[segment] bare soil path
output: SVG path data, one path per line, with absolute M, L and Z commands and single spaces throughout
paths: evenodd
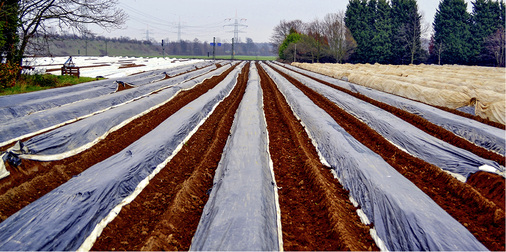
M 482 243 L 490 250 L 501 251 L 505 250 L 505 218 L 504 205 L 497 204 L 483 196 L 480 192 L 468 184 L 459 181 L 443 171 L 439 168 L 412 156 L 400 150 L 362 122 L 346 112 L 324 97 L 293 78 L 278 71 L 283 76 L 303 92 L 317 105 L 323 109 L 341 126 L 351 135 L 363 144 L 378 154 L 393 167 L 417 186 L 472 233 Z
M 93 165 L 100 162 L 117 153 L 153 129 L 171 115 L 187 104 L 206 92 L 225 78 L 232 69 L 231 68 L 219 76 L 214 77 L 205 81 L 201 84 L 190 90 L 181 92 L 169 102 L 162 106 L 141 117 L 134 120 L 120 129 L 110 134 L 103 140 L 98 143 L 91 148 L 77 155 L 58 161 L 47 162 L 24 160 L 20 166 L 14 167 L 7 165 L 7 169 L 11 172 L 10 176 L 0 180 L 0 221 L 4 220 L 25 206 L 64 183 L 74 176 L 82 172 Z
M 258 66 L 264 98 L 264 107 L 269 135 L 269 147 L 274 166 L 274 172 L 279 189 L 279 195 L 284 246 L 284 250 L 378 250 L 369 233 L 370 227 L 364 225 L 360 221 L 355 208 L 349 200 L 349 195 L 332 175 L 329 169 L 321 163 L 315 148 L 312 144 L 303 127 L 293 114 L 289 106 L 273 82 L 263 69 Z
M 102 234 L 93 246 L 92 250 L 127 250 L 131 251 L 146 250 L 188 250 L 191 244 L 191 240 L 197 228 L 204 206 L 208 199 L 207 189 L 211 189 L 215 170 L 219 162 L 234 119 L 234 115 L 245 92 L 249 68 L 249 63 L 243 69 L 239 77 L 238 83 L 229 96 L 219 104 L 213 113 L 170 162 L 151 180 L 149 184 L 133 202 L 123 208 L 118 216 L 104 229 Z

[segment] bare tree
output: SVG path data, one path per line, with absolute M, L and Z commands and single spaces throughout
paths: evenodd
M 328 40 L 329 46 L 332 53 L 338 63 L 342 63 L 343 61 L 347 60 L 353 51 L 356 46 L 356 43 L 352 36 L 350 30 L 346 26 L 344 20 L 345 15 L 343 11 L 337 13 L 330 13 L 325 16 L 323 20 L 324 29 L 324 33 Z
M 487 38 L 485 42 L 485 46 L 489 52 L 490 51 L 495 57 L 497 66 L 502 67 L 506 66 L 505 65 L 505 46 L 506 48 L 505 41 L 505 31 L 502 27 L 488 37 Z
M 118 0 L 19 0 L 20 42 L 17 57 L 18 62 L 21 64 L 23 55 L 28 44 L 34 36 L 47 34 L 50 27 L 57 26 L 61 31 L 72 29 L 82 32 L 87 31 L 86 24 L 94 24 L 106 29 L 119 28 L 124 24 L 127 17 L 124 11 L 116 7 Z
M 323 22 L 317 19 L 314 20 L 314 21 L 308 24 L 307 28 L 307 32 L 309 36 L 314 38 L 314 45 L 316 48 L 316 62 L 318 63 L 320 62 L 320 58 L 322 54 L 322 48 L 323 46 L 328 44 L 328 39 L 325 35 L 326 28 Z
M 300 20 L 293 20 L 291 21 L 281 20 L 279 24 L 273 29 L 273 33 L 271 37 L 271 40 L 273 53 L 278 54 L 279 47 L 283 42 L 285 38 L 289 35 L 291 30 L 294 30 L 300 33 L 304 33 L 305 31 L 305 24 Z

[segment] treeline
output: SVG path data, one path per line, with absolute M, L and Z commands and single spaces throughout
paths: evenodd
M 378 63 L 387 64 L 416 64 L 423 63 L 504 66 L 505 52 L 505 5 L 503 0 L 472 0 L 472 13 L 467 13 L 467 3 L 463 0 L 442 0 L 439 5 L 432 25 L 433 31 L 429 44 L 424 47 L 422 35 L 428 33 L 429 27 L 421 27 L 422 16 L 419 12 L 417 0 L 349 0 L 345 13 L 328 14 L 321 20 L 305 23 L 299 20 L 287 21 L 283 20 L 275 27 L 271 40 L 278 53 L 280 59 L 287 61 L 320 62 Z
M 128 37 L 112 38 L 90 34 L 83 35 L 67 34 L 53 34 L 49 36 L 46 34 L 38 39 L 34 39 L 33 42 L 47 40 L 47 46 L 41 47 L 31 47 L 27 50 L 27 54 L 31 55 L 46 56 L 62 56 L 77 55 L 100 56 L 156 56 L 169 55 L 192 56 L 208 56 L 212 57 L 213 49 L 209 41 L 201 41 L 197 38 L 192 41 L 188 40 L 164 42 L 162 47 L 162 41 L 133 39 Z M 246 43 L 234 43 L 234 47 L 235 55 L 260 56 L 272 56 L 272 45 L 269 43 L 256 43 L 250 38 L 246 38 Z M 215 47 L 215 55 L 232 55 L 232 44 L 228 42 L 224 42 Z

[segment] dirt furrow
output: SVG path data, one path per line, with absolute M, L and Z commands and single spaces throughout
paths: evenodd
M 286 78 L 309 97 L 314 103 L 323 109 L 342 127 L 351 135 L 363 144 L 378 154 L 393 167 L 417 186 L 436 202 L 440 206 L 462 224 L 481 242 L 490 250 L 505 251 L 505 217 L 504 206 L 501 207 L 486 198 L 470 185 L 460 182 L 443 171 L 439 168 L 412 156 L 398 149 L 384 138 L 365 124 L 343 110 L 323 96 L 299 82 L 295 79 L 280 72 Z
M 200 96 L 218 84 L 222 80 L 232 71 L 233 67 L 221 74 L 205 81 L 201 84 L 190 90 L 181 92 L 167 103 L 143 116 L 134 120 L 120 129 L 110 134 L 103 140 L 98 143 L 91 148 L 77 155 L 59 161 L 45 162 L 28 160 L 24 160 L 20 166 L 16 167 L 12 167 L 7 164 L 7 169 L 11 172 L 10 176 L 0 180 L 0 221 L 4 220 L 19 210 L 67 181 L 74 176 L 82 172 L 93 165 L 100 162 L 117 153 L 134 142 L 157 126 L 171 115 L 187 104 Z
M 458 147 L 472 152 L 481 157 L 495 161 L 504 166 L 505 164 L 505 158 L 501 155 L 476 145 L 463 138 L 459 137 L 451 132 L 426 120 L 420 116 L 416 115 L 382 102 L 370 98 L 362 94 L 353 92 L 325 81 L 296 71 L 298 73 L 314 80 L 364 101 L 376 106 L 384 110 L 393 114 L 423 131 L 435 137 Z M 497 123 L 489 121 L 492 126 L 497 127 Z M 482 117 L 471 117 L 471 119 L 477 119 Z
M 238 83 L 231 93 L 215 110 L 212 114 L 169 163 L 151 180 L 149 184 L 133 202 L 123 208 L 120 213 L 105 229 L 91 250 L 127 250 L 131 251 L 140 250 L 188 250 L 191 244 L 191 240 L 197 228 L 203 208 L 209 197 L 207 190 L 211 189 L 215 170 L 219 162 L 234 119 L 234 115 L 245 92 L 250 64 L 246 64 L 240 74 Z
M 469 151 L 483 158 L 495 161 L 504 166 L 506 161 L 504 157 L 496 153 L 476 145 L 463 138 L 457 136 L 451 132 L 426 120 L 420 116 L 410 113 L 406 111 L 368 97 L 359 93 L 355 93 L 317 78 L 312 77 L 296 71 L 298 73 L 333 88 L 376 106 L 400 118 L 432 136 L 458 147 Z M 502 176 L 486 172 L 478 172 L 471 175 L 467 182 L 476 189 L 488 199 L 494 202 L 504 210 L 506 193 L 505 180 Z M 492 126 L 497 126 L 496 123 Z
M 289 250 L 378 250 L 369 233 L 370 228 L 361 223 L 356 213 L 356 209 L 349 200 L 349 195 L 332 175 L 329 169 L 324 166 L 320 161 L 316 151 L 300 122 L 296 119 L 282 95 L 262 68 L 258 66 L 264 98 L 264 108 L 269 135 L 269 147 L 274 166 L 274 171 L 279 190 L 284 249 Z

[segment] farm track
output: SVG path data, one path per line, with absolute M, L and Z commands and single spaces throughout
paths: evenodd
M 104 229 L 102 234 L 97 240 L 92 250 L 127 250 L 131 251 L 140 250 L 188 250 L 202 213 L 205 204 L 208 198 L 207 190 L 212 187 L 214 173 L 221 158 L 222 152 L 227 140 L 234 119 L 234 115 L 244 94 L 248 78 L 249 64 L 243 67 L 236 86 L 225 100 L 221 102 L 212 114 L 169 163 L 152 179 L 150 183 L 134 201 L 123 208 L 119 215 Z
M 489 249 L 495 251 L 505 251 L 505 216 L 504 207 L 486 198 L 477 190 L 468 184 L 460 182 L 439 168 L 401 151 L 364 123 L 343 110 L 323 96 L 291 77 L 273 68 L 308 96 L 314 103 L 324 110 L 342 127 L 357 140 L 378 154 L 393 167 L 412 182 L 436 202 L 440 206 L 464 226 L 481 242 Z
M 274 172 L 277 184 L 282 189 L 278 190 L 281 212 L 281 222 L 283 234 L 284 249 L 288 251 L 295 250 L 353 250 L 357 251 L 372 250 L 378 250 L 369 233 L 370 228 L 361 223 L 354 207 L 350 201 L 348 192 L 342 188 L 329 170 L 320 161 L 315 148 L 312 144 L 303 127 L 293 114 L 289 106 L 274 83 L 261 67 L 258 66 L 264 98 L 264 108 L 269 136 L 269 147 L 274 166 Z
M 100 162 L 117 153 L 143 136 L 157 126 L 171 115 L 215 86 L 229 74 L 234 69 L 232 67 L 220 75 L 207 80 L 190 90 L 181 92 L 167 103 L 143 116 L 134 120 L 120 129 L 109 134 L 106 138 L 87 150 L 74 156 L 58 161 L 44 162 L 40 161 L 24 160 L 21 165 L 15 168 L 11 167 L 7 164 L 7 169 L 11 171 L 11 176 L 0 180 L 0 222 L 4 220 L 16 212 L 90 167 L 95 164 Z

